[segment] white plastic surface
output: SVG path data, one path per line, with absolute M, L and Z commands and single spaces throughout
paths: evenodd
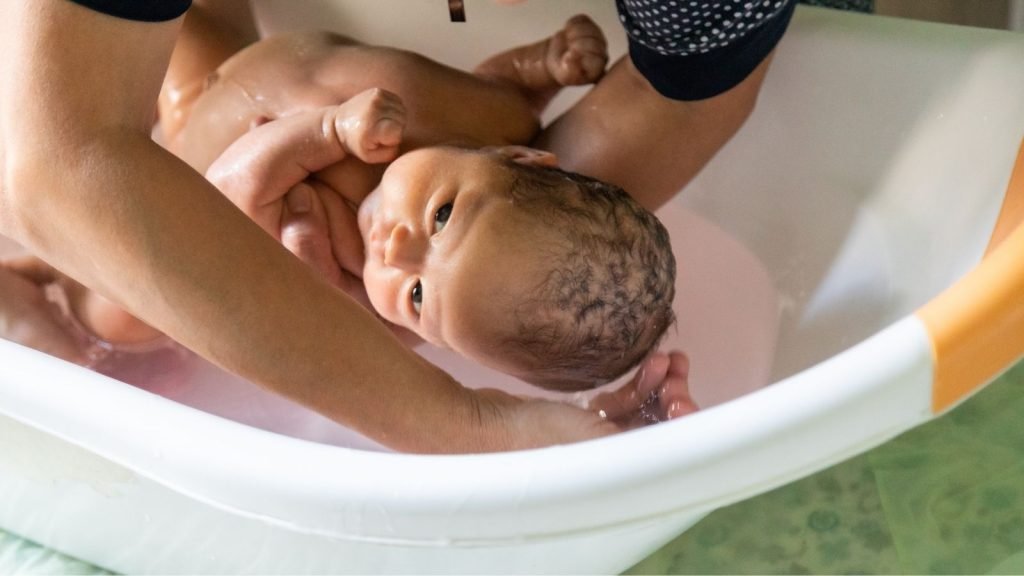
M 666 213 L 675 242 L 681 242 L 682 282 L 712 277 L 721 300 L 688 292 L 680 310 L 680 337 L 693 355 L 695 384 L 710 387 L 701 400 L 709 405 L 725 399 L 714 395 L 737 373 L 735 395 L 756 388 L 770 371 L 778 383 L 686 418 L 592 442 L 517 453 L 452 457 L 422 457 L 343 448 L 333 445 L 358 442 L 335 427 L 235 385 L 206 409 L 274 432 L 215 416 L 0 341 L 0 526 L 104 566 L 126 572 L 613 572 L 626 568 L 713 508 L 756 494 L 869 448 L 928 418 L 931 378 L 930 343 L 913 310 L 975 264 L 988 238 L 1024 127 L 1024 40 L 1016 36 L 800 8 L 776 59 L 752 120 Z M 467 26 L 453 27 L 440 0 L 365 3 L 309 1 L 258 3 L 266 29 L 324 25 L 425 51 L 440 59 L 470 66 L 482 52 L 544 35 L 536 22 L 558 22 L 579 10 L 594 12 L 612 38 L 619 33 L 610 1 L 559 0 L 499 9 L 489 0 L 467 3 Z M 735 313 L 740 325 L 697 313 Z M 196 392 L 197 406 L 214 395 Z

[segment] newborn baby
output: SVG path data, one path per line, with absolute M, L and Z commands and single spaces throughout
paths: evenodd
M 212 71 L 193 66 L 187 75 L 171 73 L 162 96 L 161 121 L 169 148 L 203 173 L 254 221 L 320 271 L 326 280 L 358 297 L 364 294 L 381 319 L 428 341 L 539 386 L 557 390 L 585 390 L 618 378 L 653 351 L 673 319 L 675 264 L 665 227 L 618 187 L 559 169 L 552 154 L 524 147 L 540 129 L 538 115 L 562 85 L 591 83 L 601 76 L 607 58 L 602 33 L 587 17 L 577 16 L 553 37 L 490 58 L 470 75 L 402 50 L 367 46 L 330 33 L 298 34 L 260 41 L 238 52 Z M 150 329 L 98 295 L 77 289 L 71 307 L 84 325 L 102 339 L 112 342 L 140 342 L 155 336 Z M 296 232 L 287 224 L 300 214 L 324 223 L 322 229 Z M 306 154 L 311 143 L 327 139 L 331 153 Z M 278 184 L 304 178 L 306 183 L 287 190 Z

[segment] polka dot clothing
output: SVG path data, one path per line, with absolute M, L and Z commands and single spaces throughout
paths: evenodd
M 701 100 L 721 94 L 743 81 L 771 52 L 784 34 L 797 0 L 616 0 L 620 18 L 628 37 L 630 58 L 635 66 L 659 93 L 669 98 L 681 100 Z
M 192 0 L 72 0 L 74 2 L 99 12 L 126 19 L 139 21 L 160 22 L 175 19 L 185 13 L 191 4 Z
M 874 12 L 874 0 L 800 0 L 801 4 L 831 8 L 850 11 L 867 12 Z
M 712 2 L 693 0 L 617 0 L 620 18 L 624 27 L 632 40 L 663 55 L 673 55 L 704 54 L 729 44 L 753 32 L 780 14 L 789 2 L 782 0 L 731 0 Z
M 667 97 L 680 100 L 698 100 L 716 96 L 739 84 L 769 55 L 784 34 L 797 0 L 616 0 L 619 16 L 629 38 L 630 57 L 636 67 L 660 93 Z M 802 0 L 809 4 L 865 11 L 872 10 L 874 0 Z

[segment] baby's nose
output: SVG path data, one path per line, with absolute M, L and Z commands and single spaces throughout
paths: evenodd
M 414 232 L 407 226 L 403 224 L 398 224 L 393 228 L 385 246 L 384 261 L 385 265 L 392 266 L 410 271 L 419 271 L 427 246 L 427 239 L 421 235 Z

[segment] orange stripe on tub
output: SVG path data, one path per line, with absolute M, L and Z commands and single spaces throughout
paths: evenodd
M 986 257 L 991 252 L 1024 221 L 1024 143 L 1022 143 L 1017 156 L 1001 209 L 986 251 Z
M 932 340 L 934 359 L 932 410 L 937 414 L 951 407 L 985 384 L 1024 355 L 1024 224 L 1024 143 L 1019 150 L 1000 212 L 983 261 L 958 282 L 917 311 L 917 315 L 924 323 Z

